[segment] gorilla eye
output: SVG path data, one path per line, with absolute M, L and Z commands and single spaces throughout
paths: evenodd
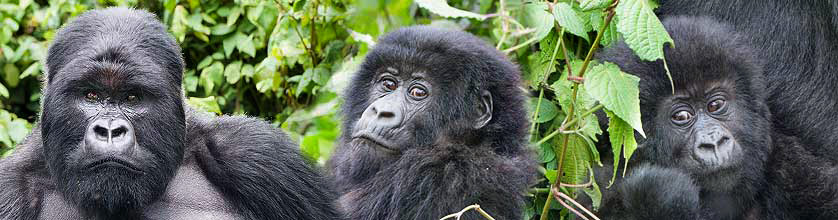
M 139 101 L 139 97 L 135 95 L 129 95 L 126 97 L 126 101 L 130 103 L 133 103 Z
M 86 94 L 85 98 L 89 101 L 94 101 L 98 100 L 98 96 L 95 92 L 91 91 L 90 91 Z
M 420 87 L 412 87 L 410 90 L 410 95 L 417 98 L 423 98 L 427 96 L 428 95 L 426 90 Z
M 383 81 L 382 79 L 382 84 L 388 91 L 392 91 L 397 89 L 398 87 L 398 85 L 394 80 L 390 79 L 384 79 Z
M 715 112 L 723 108 L 726 102 L 722 99 L 717 99 L 713 101 L 712 100 L 709 104 L 708 102 L 707 110 L 710 112 Z
M 688 122 L 692 119 L 694 115 L 690 112 L 685 110 L 682 110 L 675 113 L 671 116 L 671 120 L 677 124 L 684 124 Z

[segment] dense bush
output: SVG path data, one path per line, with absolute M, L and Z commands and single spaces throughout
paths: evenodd
M 651 11 L 656 4 L 650 0 L 561 0 L 549 2 L 516 0 L 434 0 L 398 1 L 376 0 L 239 0 L 211 1 L 189 0 L 127 0 L 123 1 L 57 0 L 0 0 L 0 99 L 0 155 L 8 155 L 33 126 L 39 109 L 41 64 L 50 41 L 60 26 L 85 10 L 117 5 L 143 8 L 158 14 L 182 46 L 187 65 L 183 84 L 190 104 L 218 114 L 245 114 L 264 118 L 283 128 L 299 141 L 303 151 L 322 164 L 326 161 L 340 132 L 339 97 L 349 77 L 378 36 L 399 27 L 417 24 L 426 24 L 466 30 L 484 38 L 506 53 L 521 66 L 533 97 L 530 104 L 533 115 L 532 144 L 544 165 L 544 181 L 533 191 L 533 198 L 527 209 L 527 218 L 544 214 L 554 220 L 569 212 L 559 204 L 550 202 L 554 196 L 551 186 L 572 197 L 581 191 L 599 199 L 599 186 L 589 181 L 591 167 L 600 165 L 599 156 L 594 145 L 601 131 L 593 112 L 604 108 L 609 116 L 609 139 L 614 145 L 614 153 L 628 159 L 636 146 L 632 130 L 641 131 L 637 95 L 637 78 L 621 72 L 614 64 L 591 61 L 590 56 L 597 46 L 606 46 L 622 37 L 643 59 L 662 59 L 662 46 L 671 40 Z

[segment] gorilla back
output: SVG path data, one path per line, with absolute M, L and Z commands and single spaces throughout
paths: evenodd
M 476 37 L 464 32 L 428 27 L 411 27 L 397 30 L 384 36 L 368 55 L 345 93 L 343 134 L 335 154 L 330 162 L 341 194 L 340 204 L 350 219 L 438 219 L 473 204 L 478 204 L 499 219 L 520 219 L 525 192 L 535 178 L 535 163 L 526 147 L 528 122 L 523 104 L 525 99 L 519 85 L 519 70 L 499 52 Z M 469 212 L 465 219 L 475 219 L 479 216 Z
M 184 107 L 181 83 L 184 64 L 178 45 L 151 13 L 131 9 L 112 8 L 85 12 L 59 31 L 50 47 L 46 62 L 47 69 L 41 117 L 38 125 L 13 154 L 0 163 L 0 219 L 179 219 L 190 218 L 213 219 L 333 219 L 338 215 L 331 204 L 334 197 L 321 177 L 301 158 L 295 145 L 279 131 L 262 121 L 243 117 L 212 117 Z

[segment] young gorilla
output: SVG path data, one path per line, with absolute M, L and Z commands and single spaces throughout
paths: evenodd
M 181 82 L 184 65 L 179 46 L 151 13 L 123 8 L 111 8 L 85 12 L 59 31 L 50 47 L 46 63 L 47 68 L 40 123 L 11 156 L 0 162 L 0 219 L 334 219 L 340 216 L 332 204 L 335 197 L 329 190 L 324 179 L 301 158 L 296 146 L 282 133 L 263 121 L 244 117 L 213 117 L 184 108 Z
M 675 89 L 674 95 L 662 63 L 641 61 L 623 42 L 603 51 L 598 57 L 602 60 L 615 63 L 625 72 L 633 74 L 640 78 L 640 101 L 643 124 L 647 138 L 641 141 L 631 163 L 640 166 L 630 167 L 632 171 L 626 179 L 612 187 L 613 192 L 605 192 L 600 215 L 606 219 L 743 219 L 768 210 L 761 209 L 768 201 L 761 200 L 767 186 L 764 171 L 772 151 L 772 136 L 781 137 L 772 133 L 769 110 L 765 102 L 765 84 L 760 63 L 743 41 L 743 35 L 738 35 L 727 26 L 705 17 L 672 17 L 662 21 L 677 46 L 664 48 Z M 610 177 L 610 171 L 605 171 L 600 176 Z M 770 214 L 765 213 L 760 219 L 771 218 Z
M 478 204 L 490 214 L 499 219 L 520 219 L 526 191 L 535 178 L 536 164 L 526 146 L 528 121 L 524 107 L 525 96 L 519 86 L 520 71 L 500 53 L 475 36 L 459 31 L 420 26 L 400 29 L 383 36 L 367 57 L 346 91 L 344 132 L 331 164 L 341 196 L 339 202 L 349 219 L 437 219 L 460 210 L 469 205 Z M 468 213 L 464 219 L 478 219 L 478 214 Z

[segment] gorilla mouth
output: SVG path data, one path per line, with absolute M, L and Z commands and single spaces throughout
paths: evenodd
M 118 168 L 127 170 L 136 173 L 142 174 L 144 172 L 136 166 L 126 161 L 114 158 L 104 158 L 106 159 L 99 160 L 91 163 L 84 167 L 85 170 L 94 171 L 101 169 L 110 168 Z
M 366 142 L 370 143 L 378 149 L 380 149 L 386 152 L 395 153 L 399 151 L 398 149 L 394 147 L 382 138 L 378 136 L 369 134 L 367 133 L 361 133 L 352 136 L 353 140 Z

